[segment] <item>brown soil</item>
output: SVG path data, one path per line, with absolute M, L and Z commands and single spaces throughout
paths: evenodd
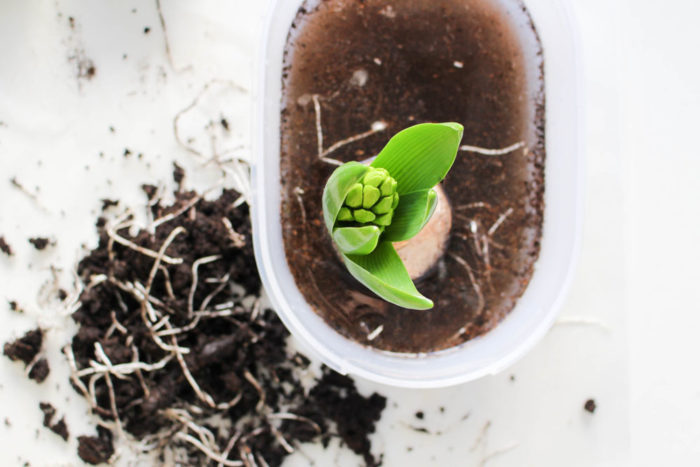
M 584 407 L 584 408 L 587 412 L 591 413 L 594 413 L 597 407 L 597 405 L 594 399 L 589 399 L 585 402 Z
M 42 237 L 34 237 L 36 238 L 31 238 L 27 240 L 33 245 L 35 249 L 39 250 L 43 250 L 50 244 L 50 240 L 48 238 Z
M 314 309 L 341 334 L 374 347 L 401 352 L 425 352 L 447 348 L 489 331 L 509 313 L 527 286 L 538 254 L 542 223 L 544 182 L 544 95 L 541 48 L 527 11 L 515 0 L 411 0 L 399 3 L 382 0 L 330 0 L 322 2 L 307 2 L 299 12 L 290 32 L 284 62 L 281 135 L 282 225 L 288 264 L 301 292 Z M 465 125 L 463 144 L 499 149 L 523 140 L 527 146 L 504 156 L 490 156 L 461 152 L 443 185 L 455 211 L 448 251 L 434 270 L 416 284 L 419 290 L 436 303 L 431 311 L 411 311 L 383 302 L 354 280 L 337 257 L 322 221 L 321 195 L 324 184 L 335 167 L 318 159 L 313 95 L 319 96 L 325 148 L 342 139 L 367 131 L 373 122 L 385 121 L 387 130 L 343 147 L 328 156 L 342 161 L 363 160 L 377 153 L 393 133 L 413 124 L 428 121 L 455 121 Z M 496 5 L 503 2 L 517 5 L 517 15 L 508 16 Z M 383 332 L 369 344 L 367 334 L 383 324 Z M 513 22 L 526 25 L 516 29 Z
M 27 366 L 37 355 L 41 349 L 43 338 L 43 331 L 38 328 L 29 331 L 22 337 L 10 342 L 4 344 L 4 355 L 14 361 L 20 360 Z
M 112 435 L 110 431 L 98 425 L 97 430 L 99 436 L 78 436 L 78 455 L 83 461 L 89 464 L 96 465 L 108 462 L 114 452 L 112 441 Z
M 12 256 L 13 252 L 9 244 L 8 244 L 3 236 L 0 236 L 0 251 L 1 251 L 8 256 Z
M 34 380 L 39 383 L 43 382 L 48 376 L 50 372 L 50 368 L 47 359 L 42 357 L 34 364 L 29 372 L 28 377 Z
M 260 281 L 254 261 L 247 205 L 233 207 L 240 194 L 226 190 L 216 201 L 199 200 L 183 213 L 182 209 L 198 195 L 193 192 L 176 191 L 174 206 L 160 205 L 153 186 L 144 185 L 155 220 L 181 209 L 179 216 L 158 226 L 153 234 L 142 230 L 131 238 L 127 228 L 116 229 L 118 234 L 151 251 L 159 251 L 175 228 L 185 228 L 163 252 L 170 257 L 183 259 L 180 265 L 161 263 L 164 269 L 153 277 L 149 296 L 155 313 L 168 319 L 167 327 L 186 328 L 174 336 L 162 336 L 163 343 L 189 349 L 181 364 L 173 357 L 163 368 L 111 379 L 112 391 L 103 376 L 93 385 L 97 404 L 92 410 L 105 419 L 114 420 L 113 404 L 123 427 L 138 439 L 164 434 L 161 447 L 175 445 L 187 447 L 189 465 L 210 465 L 202 453 L 172 435 L 179 431 L 197 436 L 172 415 L 176 409 L 194 422 L 212 432 L 218 451 L 223 452 L 235 432 L 241 434 L 227 458 L 240 461 L 246 451 L 258 459 L 259 465 L 279 466 L 288 453 L 280 437 L 293 444 L 297 441 L 327 441 L 335 435 L 366 460 L 367 465 L 376 465 L 368 438 L 385 405 L 385 398 L 377 394 L 365 398 L 358 393 L 352 380 L 329 371 L 307 392 L 300 380 L 310 362 L 302 355 L 289 353 L 286 346 L 288 333 L 273 311 L 259 308 L 250 301 L 259 299 Z M 108 279 L 86 288 L 81 297 L 81 308 L 72 316 L 80 326 L 71 346 L 78 369 L 90 368 L 90 362 L 99 359 L 95 352 L 98 343 L 113 366 L 137 359 L 150 365 L 174 354 L 162 348 L 154 338 L 143 303 L 129 291 L 128 284 L 148 284 L 155 259 L 110 240 L 103 217 L 97 223 L 100 238 L 99 245 L 79 263 L 78 273 L 86 285 L 103 276 Z M 99 437 L 80 437 L 79 456 L 88 463 L 100 463 L 111 457 L 111 438 L 104 434 Z M 182 366 L 184 364 L 199 388 L 217 404 L 233 403 L 230 408 L 213 408 L 196 393 Z M 198 282 L 191 300 L 194 261 L 220 254 L 221 259 L 198 266 Z M 190 312 L 202 308 L 212 314 L 195 319 Z M 72 384 L 83 395 L 79 382 L 88 387 L 91 375 Z M 221 416 L 223 423 L 212 424 L 211 416 Z M 185 174 L 175 170 L 175 179 Z
M 69 434 L 65 420 L 66 419 L 62 417 L 57 423 L 53 423 L 53 421 L 56 411 L 52 404 L 44 402 L 40 402 L 39 406 L 44 415 L 43 421 L 43 425 L 48 428 L 55 433 L 65 440 L 68 440 Z

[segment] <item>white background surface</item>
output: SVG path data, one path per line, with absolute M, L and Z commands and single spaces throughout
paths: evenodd
M 360 382 L 363 391 L 380 390 L 391 399 L 373 439 L 387 466 L 462 465 L 512 466 L 698 465 L 700 461 L 700 376 L 698 372 L 700 309 L 697 301 L 700 225 L 699 153 L 696 142 L 700 71 L 696 56 L 700 38 L 696 24 L 700 4 L 691 1 L 575 0 L 585 64 L 587 187 L 583 251 L 575 282 L 559 322 L 530 354 L 505 373 L 458 387 L 431 391 L 397 390 Z M 58 303 L 36 293 L 51 277 L 50 264 L 60 268 L 64 288 L 70 288 L 70 270 L 79 257 L 81 244 L 95 246 L 94 220 L 104 197 L 117 198 L 136 208 L 144 202 L 139 184 L 169 180 L 173 158 L 188 169 L 190 187 L 209 187 L 216 176 L 175 143 L 171 121 L 212 79 L 231 80 L 248 88 L 263 2 L 226 1 L 163 1 L 172 54 L 172 64 L 164 53 L 164 38 L 153 2 L 26 2 L 14 0 L 0 2 L 0 233 L 17 251 L 12 259 L 0 254 L 0 341 L 16 337 L 39 322 L 49 329 L 46 346 L 52 373 L 41 386 L 22 377 L 22 366 L 0 357 L 0 415 L 12 425 L 0 424 L 0 464 L 78 465 L 74 436 L 91 432 L 86 403 L 67 385 L 67 370 L 59 350 L 74 331 Z M 218 81 L 188 119 L 197 144 L 204 144 L 202 129 L 208 119 L 223 116 L 235 124 L 232 136 L 217 135 L 220 153 L 248 140 L 248 98 Z M 304 445 L 288 465 L 336 465 L 358 465 L 356 456 Z M 40 425 L 39 400 L 52 402 L 66 418 L 73 437 L 68 445 Z M 92 80 L 76 78 L 77 62 L 86 58 L 92 59 L 98 72 Z M 25 240 L 30 236 L 52 236 L 58 243 L 44 252 L 37 252 Z M 13 176 L 37 196 L 41 207 L 9 184 Z M 9 311 L 2 300 L 17 300 L 26 311 L 23 316 Z M 592 416 L 582 409 L 588 397 L 594 397 L 599 408 Z M 426 413 L 422 422 L 412 415 L 420 409 Z M 67 16 L 75 17 L 75 29 L 69 27 Z M 431 434 L 417 432 L 412 427 L 425 427 Z M 128 159 L 122 155 L 126 147 L 134 153 Z

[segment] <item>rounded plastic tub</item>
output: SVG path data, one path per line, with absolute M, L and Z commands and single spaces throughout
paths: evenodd
M 525 0 L 539 35 L 544 53 L 546 109 L 545 211 L 540 254 L 530 283 L 515 307 L 502 322 L 486 334 L 453 348 L 426 354 L 398 354 L 377 350 L 341 336 L 311 309 L 298 289 L 287 265 L 283 242 L 280 215 L 280 135 L 281 79 L 284 46 L 290 26 L 302 0 L 273 0 L 267 17 L 260 48 L 254 103 L 252 187 L 252 215 L 255 255 L 265 289 L 278 315 L 304 350 L 316 356 L 336 371 L 395 386 L 421 388 L 449 386 L 499 372 L 520 358 L 541 339 L 551 326 L 562 304 L 571 281 L 579 248 L 582 217 L 582 189 L 583 165 L 580 136 L 582 132 L 580 111 L 582 99 L 579 59 L 575 25 L 570 4 L 567 0 Z

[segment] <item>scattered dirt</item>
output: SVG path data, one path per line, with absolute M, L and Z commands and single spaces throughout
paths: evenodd
M 50 244 L 50 240 L 48 238 L 42 237 L 34 237 L 36 238 L 31 238 L 27 241 L 33 245 L 35 249 L 39 250 L 43 250 Z
M 45 402 L 41 402 L 39 406 L 41 410 L 44 414 L 43 425 L 48 428 L 52 431 L 60 436 L 66 441 L 68 440 L 69 434 L 67 426 L 64 417 L 57 422 L 53 424 L 53 419 L 56 413 L 56 409 L 54 408 L 52 404 Z
M 85 56 L 85 52 L 82 50 L 75 50 L 73 55 L 69 56 L 69 61 L 74 63 L 76 71 L 76 77 L 78 81 L 83 80 L 90 80 L 94 78 L 97 72 L 97 69 L 93 61 L 89 58 Z
M 174 163 L 173 176 L 173 178 L 178 187 L 179 191 L 183 189 L 183 181 L 185 177 L 185 172 L 183 168 L 179 165 L 176 163 Z
M 105 211 L 111 207 L 115 207 L 119 205 L 119 202 L 116 200 L 108 199 L 106 198 L 101 200 L 102 202 L 102 206 L 101 211 Z
M 12 342 L 5 343 L 4 348 L 4 354 L 13 361 L 21 360 L 26 365 L 32 362 L 41 349 L 43 338 L 43 331 L 38 328 L 33 330 L 28 331 L 23 337 L 19 338 Z
M 4 236 L 0 236 L 0 251 L 1 251 L 8 256 L 12 256 L 13 255 L 13 251 L 9 244 L 5 240 Z
M 108 462 L 114 452 L 112 440 L 112 433 L 105 428 L 98 426 L 97 428 L 98 436 L 78 436 L 78 455 L 83 461 L 89 464 L 95 465 Z
M 596 403 L 594 399 L 589 399 L 585 402 L 584 406 L 584 410 L 585 410 L 590 413 L 594 413 L 597 407 Z
M 74 355 L 77 371 L 90 371 L 92 362 L 126 368 L 134 361 L 141 362 L 140 371 L 124 370 L 121 375 L 98 373 L 93 385 L 89 384 L 95 373 L 72 377 L 73 388 L 95 402 L 93 411 L 106 420 L 115 421 L 138 439 L 158 440 L 159 455 L 165 460 L 175 448 L 186 448 L 189 465 L 203 465 L 215 459 L 195 446 L 199 442 L 218 457 L 278 466 L 297 442 L 316 440 L 326 441 L 336 435 L 371 466 L 379 463 L 371 456 L 369 437 L 387 401 L 376 393 L 367 398 L 358 393 L 352 380 L 327 370 L 309 391 L 300 381 L 308 371 L 308 359 L 286 351 L 288 332 L 272 311 L 260 307 L 259 298 L 261 285 L 253 255 L 248 206 L 233 207 L 240 194 L 227 189 L 216 201 L 203 200 L 192 191 L 176 191 L 174 206 L 161 206 L 156 186 L 143 185 L 156 226 L 155 232 L 141 231 L 131 238 L 128 225 L 114 226 L 105 218 L 98 219 L 99 246 L 79 263 L 78 272 L 86 287 L 80 298 L 81 306 L 72 317 L 81 326 L 67 352 Z M 80 437 L 79 455 L 87 462 L 103 462 L 111 456 L 111 443 L 104 437 Z M 160 257 L 159 267 L 154 268 L 155 257 Z M 176 181 L 183 174 L 175 170 Z M 213 417 L 224 419 L 214 424 Z
M 33 365 L 28 375 L 29 378 L 41 383 L 46 379 L 50 372 L 50 368 L 47 359 L 42 357 Z

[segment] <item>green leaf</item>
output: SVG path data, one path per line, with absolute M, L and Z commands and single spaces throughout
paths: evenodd
M 463 133 L 463 126 L 457 123 L 425 123 L 410 127 L 396 134 L 387 144 L 371 164 L 372 167 L 385 168 L 397 182 L 397 192 L 401 195 L 430 189 L 443 180 L 454 162 Z
M 421 230 L 428 222 L 432 216 L 435 211 L 437 204 L 437 193 L 434 189 L 430 189 L 428 193 L 428 207 L 425 218 L 421 227 Z
M 423 227 L 429 218 L 436 205 L 436 193 L 432 190 L 426 190 L 403 195 L 401 196 L 399 204 L 394 212 L 392 222 L 386 229 L 382 240 L 393 242 L 397 242 L 407 240 L 416 235 Z
M 381 232 L 380 228 L 371 224 L 370 226 L 354 227 L 343 227 L 335 229 L 333 233 L 333 239 L 342 253 L 349 255 L 366 255 L 372 252 L 377 245 Z
M 345 164 L 337 168 L 332 174 L 326 184 L 323 194 L 322 199 L 324 222 L 329 232 L 332 232 L 338 214 L 349 191 L 364 175 L 370 169 L 366 165 L 353 161 Z
M 372 253 L 363 256 L 351 255 L 353 256 L 344 255 L 345 264 L 351 274 L 359 281 L 377 295 L 387 301 L 399 306 L 410 309 L 421 310 L 433 308 L 433 302 L 418 292 L 396 251 L 391 243 L 381 241 Z

